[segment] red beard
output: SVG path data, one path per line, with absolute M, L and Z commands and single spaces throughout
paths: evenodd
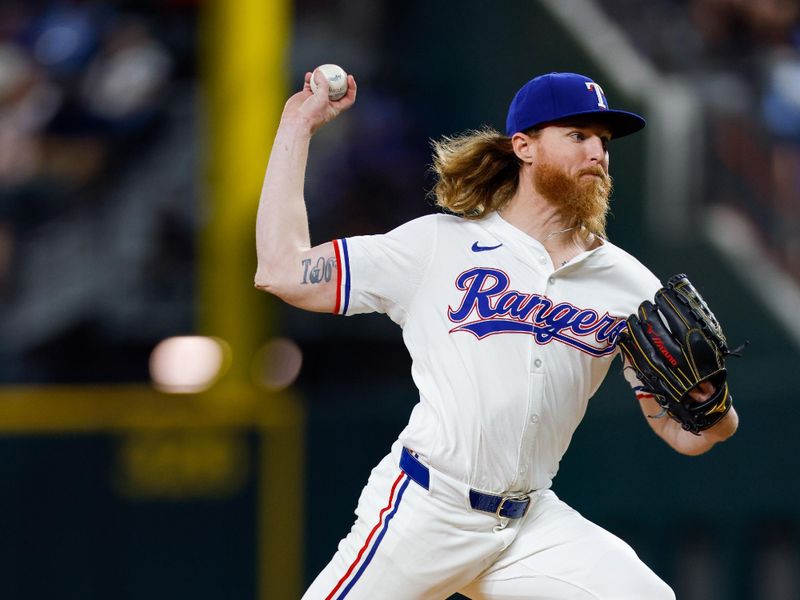
M 606 218 L 609 210 L 609 201 L 613 185 L 611 177 L 598 166 L 582 169 L 576 177 L 572 177 L 562 167 L 550 162 L 541 162 L 534 170 L 534 188 L 563 215 L 566 224 L 570 226 L 581 226 L 597 236 L 605 237 Z M 592 174 L 597 176 L 587 176 Z

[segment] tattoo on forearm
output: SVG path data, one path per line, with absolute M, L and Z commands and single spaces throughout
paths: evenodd
M 312 266 L 312 258 L 303 259 L 301 262 L 304 268 L 303 279 L 301 284 L 315 284 L 323 282 L 329 282 L 336 267 L 336 260 L 334 256 L 328 257 L 319 257 Z

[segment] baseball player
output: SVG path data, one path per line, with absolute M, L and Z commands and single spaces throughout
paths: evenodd
M 663 288 L 650 270 L 606 239 L 604 227 L 611 186 L 608 149 L 610 140 L 639 131 L 646 123 L 637 114 L 611 109 L 601 86 L 584 75 L 557 72 L 533 78 L 519 90 L 509 108 L 505 135 L 485 128 L 435 143 L 436 199 L 449 214 L 425 215 L 382 235 L 345 238 L 311 247 L 302 184 L 310 139 L 318 128 L 355 104 L 357 86 L 350 75 L 345 98 L 329 101 L 325 78 L 315 73 L 319 94 L 312 94 L 308 72 L 303 90 L 288 98 L 270 157 L 257 218 L 258 287 L 304 309 L 348 315 L 379 310 L 399 325 L 413 362 L 412 374 L 420 399 L 389 454 L 372 471 L 359 499 L 354 524 L 329 563 L 305 593 L 306 599 L 444 599 L 457 591 L 473 599 L 672 599 L 675 595 L 622 540 L 589 521 L 559 499 L 549 488 L 570 440 L 617 352 L 625 323 Z M 680 453 L 698 455 L 733 434 L 739 422 L 723 379 L 686 384 L 692 402 L 705 406 L 712 397 L 714 416 L 693 430 L 685 429 L 664 404 L 634 368 L 625 369 L 652 430 Z M 626 357 L 632 366 L 651 365 L 659 357 L 672 369 L 680 352 L 654 335 L 657 358 Z M 334 264 L 309 278 L 307 269 Z

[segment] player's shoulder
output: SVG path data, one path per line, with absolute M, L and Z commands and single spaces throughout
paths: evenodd
M 407 221 L 396 227 L 395 229 L 408 228 L 418 228 L 422 229 L 427 228 L 437 227 L 441 218 L 448 216 L 438 213 L 431 213 L 414 218 Z
M 371 247 L 375 245 L 400 249 L 405 248 L 410 252 L 422 255 L 430 255 L 437 245 L 443 221 L 448 222 L 448 215 L 438 214 L 428 214 L 406 221 L 383 234 L 360 236 L 350 238 L 353 242 Z
M 432 213 L 415 218 L 400 225 L 391 231 L 390 234 L 399 233 L 409 233 L 413 232 L 419 235 L 434 236 L 440 231 L 463 229 L 470 221 L 458 216 L 442 213 Z
M 604 254 L 614 276 L 621 286 L 638 290 L 642 297 L 651 297 L 655 290 L 661 287 L 661 282 L 655 274 L 637 258 L 625 250 L 605 239 L 604 244 Z
M 649 272 L 649 270 L 640 260 L 630 253 L 619 246 L 608 240 L 603 240 L 603 244 L 604 250 L 610 260 L 621 267 L 636 270 L 644 270 Z
M 437 212 L 435 213 L 427 214 L 407 222 L 406 224 L 410 224 L 415 223 L 421 226 L 452 227 L 462 226 L 469 221 L 459 216 L 445 213 Z
M 437 228 L 436 215 L 432 214 L 428 214 L 409 220 L 398 225 L 388 231 L 383 235 L 394 238 L 399 237 L 405 237 L 428 236 Z

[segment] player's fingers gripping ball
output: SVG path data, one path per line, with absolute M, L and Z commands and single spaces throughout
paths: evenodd
M 311 89 L 314 94 L 318 94 L 319 87 L 315 79 L 317 71 L 321 72 L 327 80 L 329 88 L 328 93 L 329 100 L 335 101 L 344 97 L 347 92 L 348 87 L 347 74 L 340 66 L 332 64 L 325 64 L 316 68 L 312 74 L 310 85 Z
M 718 322 L 706 303 L 684 274 L 673 276 L 666 285 L 655 294 L 655 304 L 647 300 L 641 304 L 637 313 L 627 318 L 627 329 L 620 335 L 619 344 L 628 363 L 635 371 L 647 392 L 653 395 L 667 414 L 681 424 L 684 429 L 696 434 L 711 427 L 721 420 L 731 407 L 732 398 L 728 388 L 725 358 L 736 353 L 728 350 L 726 339 Z M 692 391 L 704 382 L 712 384 L 715 392 L 700 402 L 692 397 Z

